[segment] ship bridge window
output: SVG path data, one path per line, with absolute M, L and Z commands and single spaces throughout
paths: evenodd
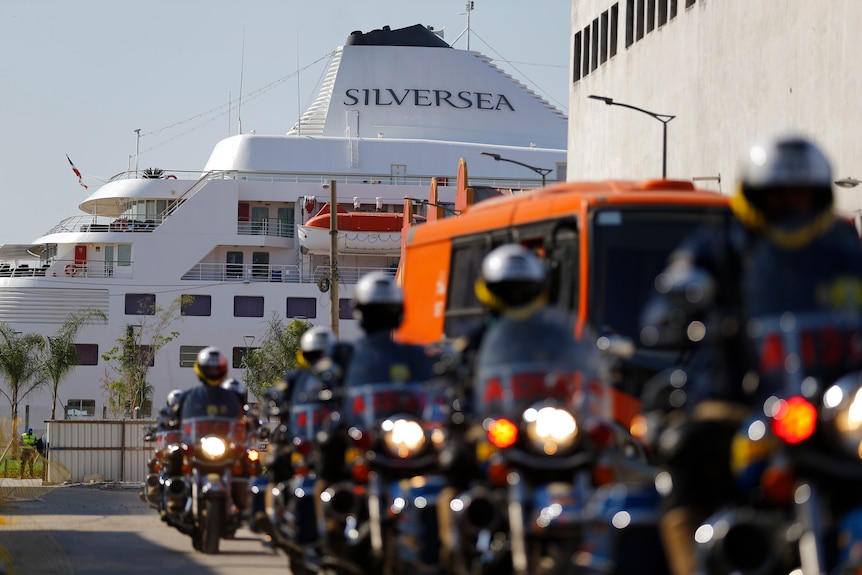
M 211 316 L 212 303 L 211 300 L 211 295 L 199 295 L 183 294 L 181 298 L 181 315 L 186 316 Z
M 283 237 L 290 238 L 294 237 L 294 227 L 295 209 L 292 207 L 282 207 L 277 209 L 277 228 L 279 237 Z
M 199 346 L 181 345 L 179 353 L 179 367 L 194 367 L 197 357 L 198 352 L 199 352 L 207 346 Z
M 225 272 L 227 278 L 241 278 L 243 275 L 243 252 L 239 251 L 228 251 L 226 255 L 226 267 Z
M 77 365 L 86 365 L 93 366 L 98 365 L 99 354 L 97 344 L 75 344 L 75 346 L 77 357 Z
M 156 303 L 156 298 L 155 294 L 143 294 L 129 293 L 125 295 L 125 315 L 155 315 Z
M 263 317 L 264 313 L 264 298 L 261 296 L 234 296 L 234 317 Z
M 117 256 L 116 265 L 119 267 L 125 267 L 130 266 L 132 261 L 131 256 L 131 244 L 117 244 Z
M 299 317 L 311 318 L 312 319 L 316 318 L 316 298 L 302 297 L 287 297 L 287 310 L 286 317 L 290 318 Z

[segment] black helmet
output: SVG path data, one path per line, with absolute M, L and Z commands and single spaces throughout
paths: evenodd
M 334 333 L 328 327 L 322 326 L 314 326 L 305 331 L 300 340 L 300 347 L 297 357 L 300 364 L 304 367 L 308 367 L 329 354 L 335 339 Z
M 480 301 L 492 310 L 501 311 L 505 309 L 520 308 L 533 304 L 544 303 L 546 275 L 544 266 L 541 260 L 534 252 L 519 244 L 507 244 L 496 248 L 487 254 L 482 263 L 480 276 L 475 285 L 476 294 Z
M 737 192 L 731 202 L 731 206 L 738 219 L 747 227 L 766 236 L 772 241 L 786 248 L 797 248 L 807 244 L 830 227 L 834 218 L 833 210 L 832 171 L 829 161 L 817 145 L 802 136 L 787 135 L 770 138 L 751 147 L 743 159 Z
M 359 320 L 361 326 L 368 333 L 383 330 L 389 330 L 397 328 L 401 324 L 403 317 L 403 293 L 400 287 L 396 284 L 393 276 L 384 272 L 372 272 L 363 276 L 356 285 L 353 300 L 353 314 L 355 319 Z
M 216 387 L 225 379 L 227 372 L 227 360 L 220 350 L 214 347 L 206 347 L 199 352 L 194 366 L 195 372 L 201 381 L 206 385 Z

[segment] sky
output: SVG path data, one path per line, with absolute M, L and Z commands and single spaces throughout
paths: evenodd
M 216 142 L 235 133 L 284 134 L 294 125 L 301 112 L 315 99 L 329 56 L 355 30 L 366 32 L 387 25 L 395 29 L 421 23 L 444 31 L 444 39 L 457 48 L 467 49 L 467 17 L 465 0 L 411 0 L 145 0 L 1 0 L 0 5 L 0 168 L 0 244 L 30 243 L 66 217 L 79 214 L 79 204 L 113 175 L 135 168 L 157 167 L 167 170 L 202 170 Z M 567 113 L 570 0 L 475 0 L 470 15 L 469 48 L 492 58 L 497 65 Z M 89 190 L 81 188 L 66 155 L 74 162 Z

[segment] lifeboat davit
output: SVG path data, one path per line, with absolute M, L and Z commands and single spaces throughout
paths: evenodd
M 366 255 L 399 255 L 401 248 L 401 232 L 403 224 L 403 213 L 385 212 L 351 212 L 338 205 L 336 211 L 338 238 L 337 245 L 339 253 Z M 331 217 L 330 204 L 327 203 L 303 225 L 297 227 L 297 236 L 304 253 L 321 254 L 328 254 L 330 250 L 330 225 Z

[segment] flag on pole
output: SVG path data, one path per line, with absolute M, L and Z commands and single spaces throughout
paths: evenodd
M 72 168 L 73 171 L 78 178 L 80 186 L 81 185 L 86 191 L 88 188 L 88 186 L 84 184 L 82 180 L 82 176 L 80 172 L 75 166 L 71 159 L 69 157 L 67 153 L 66 155 L 67 159 Z

